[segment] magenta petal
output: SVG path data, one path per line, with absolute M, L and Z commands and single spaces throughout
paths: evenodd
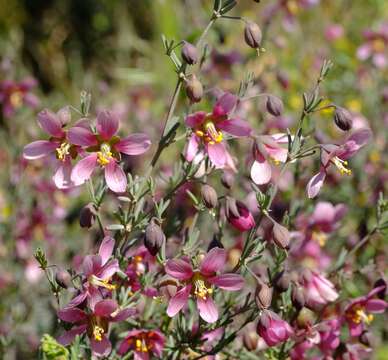
M 126 320 L 127 318 L 136 314 L 136 309 L 134 308 L 125 308 L 117 313 L 117 315 L 111 317 L 113 318 L 109 319 L 113 322 L 120 322 Z
M 113 113 L 109 111 L 105 110 L 98 112 L 97 118 L 97 122 L 96 127 L 97 131 L 101 136 L 104 140 L 109 140 L 111 139 L 113 135 L 115 135 L 118 130 L 119 126 L 119 121 L 116 115 Z
M 113 259 L 103 266 L 98 273 L 98 277 L 102 279 L 103 280 L 107 281 L 116 273 L 120 270 L 119 266 L 118 261 L 117 259 Z
M 128 340 L 128 337 L 126 338 L 120 343 L 118 351 L 118 354 L 123 355 L 127 353 L 130 347 Z
M 193 275 L 193 273 L 192 266 L 186 261 L 179 259 L 175 259 L 177 260 L 168 260 L 165 267 L 165 270 L 167 274 L 179 280 L 186 280 L 190 279 Z
M 180 290 L 170 299 L 169 304 L 167 310 L 167 314 L 170 318 L 171 317 L 175 316 L 186 304 L 188 300 L 191 290 L 191 285 L 187 285 Z
M 385 300 L 377 299 L 371 299 L 367 301 L 366 305 L 366 309 L 368 312 L 377 313 L 383 313 L 388 306 L 387 302 L 383 301 Z
M 362 322 L 358 324 L 354 323 L 355 322 L 350 322 L 349 325 L 350 335 L 353 337 L 358 337 L 362 332 L 364 327 Z
M 107 185 L 113 192 L 120 193 L 125 192 L 127 184 L 127 178 L 124 172 L 121 167 L 117 164 L 115 160 L 111 160 L 106 166 L 105 169 L 105 178 Z
M 87 316 L 83 310 L 73 307 L 69 308 L 65 308 L 57 312 L 58 317 L 63 321 L 70 323 L 75 323 L 85 321 L 87 318 Z
M 353 141 L 355 142 L 358 147 L 361 147 L 365 145 L 369 142 L 372 137 L 372 131 L 368 128 L 362 128 L 354 131 L 349 137 L 346 142 Z
M 83 326 L 76 327 L 66 332 L 59 337 L 58 337 L 57 341 L 64 346 L 66 346 L 70 344 L 74 339 L 76 336 L 81 334 L 85 332 L 87 328 L 87 325 L 81 325 Z
M 71 187 L 75 185 L 71 180 L 71 175 L 72 169 L 71 162 L 69 157 L 67 157 L 64 162 L 59 162 L 59 165 L 56 170 L 53 177 L 53 180 L 57 188 L 62 189 L 66 189 Z
M 115 149 L 120 152 L 129 155 L 138 155 L 142 154 L 148 150 L 151 146 L 151 142 L 149 138 L 146 134 L 140 133 L 134 133 L 123 139 L 118 143 L 114 145 Z
M 187 161 L 191 162 L 197 154 L 199 146 L 199 138 L 194 134 L 190 137 L 186 150 L 186 156 L 185 156 Z
M 96 137 L 90 129 L 83 126 L 73 126 L 75 127 L 70 128 L 67 136 L 71 144 L 82 146 L 93 146 L 98 144 L 97 138 Z
M 223 269 L 225 265 L 226 261 L 226 250 L 218 247 L 215 247 L 210 250 L 206 255 L 201 264 L 200 269 L 201 273 L 205 275 L 213 275 L 214 273 Z
M 41 111 L 38 115 L 38 122 L 40 126 L 45 132 L 54 137 L 59 138 L 63 137 L 64 133 L 62 129 L 62 124 L 60 120 L 57 116 L 57 115 L 46 109 L 46 110 Z
M 107 299 L 99 302 L 95 305 L 94 310 L 95 315 L 103 317 L 107 317 L 117 310 L 118 306 L 117 302 L 115 300 Z
M 216 276 L 207 279 L 210 283 L 215 285 L 222 289 L 232 291 L 236 291 L 241 290 L 244 286 L 244 279 L 241 275 L 235 274 L 229 273 L 231 274 L 223 274 Z
M 217 168 L 223 168 L 225 164 L 227 159 L 226 150 L 224 144 L 220 143 L 217 143 L 212 145 L 208 144 L 207 147 L 207 152 L 211 162 Z
M 97 164 L 97 155 L 98 154 L 94 153 L 90 155 L 89 155 L 78 162 L 73 168 L 71 176 L 71 180 L 75 183 L 78 184 L 82 184 L 86 181 L 91 177 L 93 171 Z
M 149 360 L 150 358 L 150 356 L 148 352 L 142 352 L 134 351 L 134 358 L 132 359 L 137 360 Z
M 320 190 L 323 185 L 326 175 L 325 171 L 320 171 L 320 172 L 312 177 L 308 183 L 306 189 L 307 187 L 307 193 L 309 198 L 313 198 L 317 196 L 320 191 Z
M 252 130 L 250 126 L 247 122 L 237 118 L 235 119 L 229 119 L 221 121 L 217 123 L 217 127 L 234 136 L 239 137 L 243 137 L 248 136 L 251 134 Z
M 197 305 L 199 312 L 200 317 L 205 321 L 209 323 L 214 323 L 218 318 L 218 310 L 212 298 L 208 296 L 205 300 L 203 299 L 198 297 L 197 300 Z
M 186 125 L 192 128 L 196 128 L 200 126 L 204 121 L 206 117 L 206 113 L 202 111 L 201 112 L 197 112 L 193 114 L 187 116 L 185 120 Z
M 75 307 L 81 304 L 86 298 L 87 297 L 87 293 L 85 292 L 83 292 L 73 298 L 66 306 L 65 308 L 67 309 L 70 308 Z
M 238 98 L 234 95 L 230 93 L 226 93 L 220 97 L 214 106 L 213 111 L 213 115 L 217 117 L 226 115 L 234 110 L 235 107 L 237 103 Z
M 98 341 L 92 338 L 90 339 L 90 343 L 92 351 L 93 354 L 101 356 L 108 356 L 111 351 L 111 344 L 108 338 L 104 335 L 103 334 L 101 341 Z
M 106 263 L 112 254 L 114 248 L 115 242 L 115 241 L 112 237 L 108 236 L 106 236 L 103 240 L 100 246 L 99 250 L 99 254 L 101 258 L 102 264 L 103 265 Z
M 262 161 L 254 161 L 252 165 L 250 174 L 252 179 L 255 184 L 260 185 L 267 184 L 271 179 L 272 174 L 272 170 L 271 166 L 267 160 L 266 160 L 263 156 Z
M 52 152 L 57 148 L 59 144 L 57 143 L 45 140 L 39 140 L 31 143 L 25 146 L 23 151 L 23 155 L 25 159 L 32 160 L 43 158 Z

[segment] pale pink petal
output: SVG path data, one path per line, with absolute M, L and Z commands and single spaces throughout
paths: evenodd
M 111 315 L 110 321 L 115 322 L 120 322 L 125 320 L 130 316 L 132 316 L 136 314 L 137 312 L 135 308 L 125 308 L 117 313 L 117 315 L 113 316 Z
M 97 155 L 98 154 L 94 153 L 90 155 L 89 155 L 78 162 L 73 168 L 71 176 L 71 180 L 75 183 L 78 184 L 82 184 L 90 178 L 97 164 Z
M 167 314 L 170 318 L 171 317 L 175 316 L 187 303 L 191 290 L 191 285 L 186 285 L 188 286 L 184 287 L 175 294 L 170 300 L 167 310 Z
M 148 360 L 150 359 L 149 354 L 148 352 L 142 352 L 134 351 L 134 360 Z
M 362 60 L 366 60 L 371 54 L 372 50 L 370 45 L 369 44 L 365 44 L 361 46 L 357 49 L 357 55 L 358 59 Z
M 97 145 L 98 142 L 96 137 L 90 129 L 86 127 L 82 126 L 75 126 L 71 128 L 70 128 L 67 136 L 70 143 L 75 145 L 84 146 L 92 146 Z
M 57 188 L 62 189 L 66 189 L 76 185 L 71 180 L 71 174 L 72 170 L 71 161 L 69 157 L 66 157 L 65 161 L 63 162 L 58 162 L 58 167 L 55 172 L 53 178 L 53 180 Z
M 254 161 L 252 165 L 250 174 L 252 179 L 255 184 L 260 185 L 267 184 L 271 179 L 272 171 L 271 166 L 267 160 L 263 157 L 262 156 L 262 161 Z
M 214 106 L 213 111 L 213 115 L 217 117 L 226 115 L 233 111 L 237 104 L 238 98 L 234 95 L 230 93 L 226 93 L 220 97 Z
M 199 312 L 200 317 L 205 321 L 209 323 L 214 323 L 218 318 L 218 310 L 212 298 L 208 296 L 205 300 L 199 297 L 197 299 L 197 305 Z
M 198 139 L 197 135 L 194 134 L 190 137 L 186 150 L 186 160 L 190 162 L 193 160 L 196 155 L 198 151 L 199 143 L 199 137 Z
M 59 145 L 59 143 L 43 140 L 39 140 L 31 143 L 25 146 L 23 151 L 23 155 L 25 159 L 32 160 L 43 158 L 55 150 Z
M 319 173 L 313 176 L 310 180 L 307 185 L 307 193 L 309 198 L 313 198 L 317 196 L 320 191 L 320 190 L 323 185 L 326 175 L 325 171 L 320 171 Z
M 207 147 L 207 151 L 209 158 L 213 165 L 217 168 L 223 168 L 225 164 L 226 160 L 226 150 L 224 144 L 221 143 L 217 143 L 212 145 L 208 144 Z
M 98 112 L 97 118 L 97 122 L 96 127 L 97 131 L 101 136 L 104 140 L 109 140 L 111 139 L 113 135 L 115 135 L 118 130 L 119 126 L 119 120 L 117 116 L 113 113 L 109 111 L 105 110 Z
M 148 150 L 151 146 L 151 142 L 149 138 L 146 134 L 140 133 L 134 133 L 123 139 L 118 143 L 114 145 L 115 149 L 120 152 L 129 155 L 138 155 L 142 154 Z
M 193 270 L 191 265 L 186 261 L 179 259 L 175 259 L 177 260 L 168 260 L 165 267 L 165 270 L 167 274 L 179 280 L 186 280 L 190 279 L 193 275 Z
M 106 236 L 103 240 L 100 246 L 99 250 L 99 254 L 101 258 L 102 264 L 103 265 L 106 263 L 112 254 L 114 248 L 115 242 L 115 241 L 112 237 L 108 236 Z
M 214 273 L 223 269 L 225 265 L 226 261 L 226 250 L 218 247 L 214 247 L 207 253 L 202 262 L 200 268 L 201 273 L 205 275 L 213 275 Z
M 64 136 L 64 132 L 62 129 L 62 124 L 60 120 L 57 115 L 46 109 L 45 109 L 38 114 L 38 123 L 39 125 L 45 132 L 54 137 L 60 138 Z
M 107 185 L 112 192 L 120 193 L 125 192 L 127 184 L 127 178 L 124 172 L 121 167 L 117 164 L 115 160 L 111 160 L 105 167 L 105 178 Z
M 186 125 L 192 128 L 196 128 L 200 126 L 204 121 L 206 117 L 206 113 L 202 111 L 192 114 L 188 115 L 185 120 Z
M 224 290 L 235 291 L 241 290 L 244 286 L 244 279 L 241 275 L 237 274 L 227 273 L 229 274 L 223 274 L 209 278 L 207 279 L 209 283 L 213 284 Z
M 94 310 L 95 315 L 103 317 L 107 317 L 117 310 L 118 306 L 117 302 L 114 300 L 110 299 L 106 299 L 99 302 L 95 305 Z
M 249 136 L 251 134 L 252 130 L 248 122 L 244 121 L 240 119 L 236 118 L 237 119 L 229 119 L 221 121 L 217 123 L 217 127 L 234 136 L 239 137 Z
M 387 59 L 386 55 L 383 53 L 377 53 L 373 55 L 372 60 L 373 63 L 377 68 L 382 69 L 386 67 L 388 62 Z

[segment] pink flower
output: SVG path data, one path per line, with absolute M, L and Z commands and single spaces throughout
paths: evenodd
M 224 168 L 228 161 L 229 154 L 224 143 L 224 136 L 223 131 L 237 137 L 250 136 L 251 129 L 248 123 L 238 118 L 230 118 L 228 117 L 233 111 L 237 103 L 237 97 L 229 93 L 225 93 L 217 101 L 213 108 L 212 113 L 197 112 L 186 117 L 185 121 L 187 125 L 193 129 L 193 133 L 187 146 L 186 153 L 186 159 L 191 162 L 197 154 L 201 145 L 203 146 L 204 150 L 208 155 L 211 162 L 217 168 Z
M 261 338 L 262 337 L 268 346 L 274 346 L 287 340 L 293 333 L 291 326 L 285 321 L 280 318 L 277 314 L 269 310 L 263 310 L 262 314 L 257 325 L 257 331 Z
M 373 313 L 383 313 L 388 306 L 388 303 L 381 299 L 376 299 L 375 295 L 385 288 L 384 284 L 383 286 L 377 287 L 372 290 L 365 296 L 360 297 L 353 300 L 345 309 L 345 319 L 348 324 L 351 336 L 355 337 L 361 335 L 364 329 L 364 324 L 369 325 L 373 319 Z
M 310 198 L 317 196 L 324 182 L 329 165 L 335 165 L 342 175 L 343 174 L 350 175 L 352 171 L 346 168 L 347 160 L 359 151 L 359 149 L 366 145 L 372 136 L 371 130 L 367 128 L 362 128 L 355 131 L 348 137 L 344 144 L 339 146 L 335 145 L 323 145 L 321 152 L 321 167 L 319 172 L 311 178 L 306 187 L 308 196 Z
M 56 114 L 46 109 L 42 111 L 38 114 L 38 125 L 50 136 L 49 140 L 41 140 L 35 141 L 25 146 L 23 152 L 24 158 L 30 160 L 40 159 L 45 157 L 54 155 L 53 157 L 57 165 L 53 179 L 57 188 L 64 189 L 80 184 L 70 178 L 71 172 L 71 160 L 76 158 L 80 149 L 69 141 L 67 131 L 62 128 L 68 123 L 70 116 L 69 108 L 65 107 L 58 111 Z M 85 126 L 82 121 L 77 124 L 78 127 Z
M 86 148 L 86 152 L 90 153 L 77 163 L 74 167 L 71 174 L 71 179 L 75 182 L 81 184 L 88 180 L 91 176 L 95 168 L 99 166 L 104 169 L 106 184 L 114 192 L 120 193 L 126 191 L 127 182 L 127 178 L 124 172 L 118 164 L 121 159 L 121 154 L 134 155 L 138 155 L 142 154 L 148 150 L 151 144 L 147 135 L 141 133 L 137 133 L 130 135 L 126 138 L 120 139 L 116 134 L 119 128 L 119 120 L 114 114 L 108 111 L 100 111 L 97 117 L 96 124 L 97 133 L 92 132 L 89 128 L 77 126 L 70 129 L 68 136 L 72 144 L 78 145 Z
M 226 215 L 228 220 L 230 224 L 238 230 L 241 231 L 247 231 L 251 229 L 255 226 L 255 221 L 251 213 L 247 207 L 241 202 L 236 200 L 235 204 L 236 204 L 237 213 L 231 209 L 226 208 Z
M 324 354 L 328 355 L 332 354 L 335 349 L 337 349 L 340 344 L 340 339 L 341 321 L 337 318 L 332 318 L 334 319 L 327 320 L 321 323 L 316 326 L 319 331 L 320 337 L 320 342 L 319 347 Z
M 259 137 L 259 143 L 255 142 L 253 146 L 253 153 L 254 161 L 251 168 L 251 177 L 254 182 L 259 185 L 267 184 L 271 180 L 272 172 L 270 161 L 272 161 L 276 164 L 283 163 L 287 160 L 288 150 L 280 145 L 288 143 L 288 138 L 286 134 L 276 134 L 274 135 L 263 136 Z
M 62 345 L 67 346 L 74 340 L 75 336 L 86 333 L 89 338 L 92 351 L 93 354 L 99 356 L 107 356 L 111 351 L 111 344 L 108 338 L 109 324 L 111 322 L 119 322 L 124 320 L 134 313 L 132 309 L 128 308 L 120 310 L 116 301 L 108 299 L 97 302 L 91 309 L 91 313 L 84 311 L 77 307 L 79 305 L 83 302 L 82 297 L 77 296 L 64 308 L 58 311 L 58 316 L 62 321 L 73 324 L 73 327 L 58 338 L 58 340 Z
M 170 300 L 167 310 L 167 314 L 171 317 L 176 315 L 187 304 L 190 294 L 196 299 L 199 314 L 203 320 L 213 324 L 218 318 L 218 310 L 212 298 L 213 290 L 214 285 L 224 290 L 233 291 L 237 291 L 242 289 L 244 285 L 244 280 L 241 275 L 230 273 L 217 275 L 216 272 L 224 268 L 226 261 L 226 250 L 217 247 L 210 250 L 203 259 L 198 270 L 194 270 L 188 260 L 184 259 L 173 260 L 169 260 L 166 265 L 166 273 L 184 284 Z
M 161 358 L 162 356 L 165 340 L 164 335 L 158 330 L 146 330 L 135 330 L 129 331 L 127 335 L 124 340 L 120 344 L 118 353 L 122 355 L 126 354 L 131 349 L 134 353 L 134 360 L 149 360 L 151 355 L 153 355 L 156 357 Z
M 327 303 L 335 301 L 339 296 L 333 284 L 323 276 L 315 271 L 306 270 L 302 273 L 300 282 L 304 289 L 306 305 L 313 308 L 317 306 L 322 306 L 327 304 Z
M 36 80 L 32 78 L 27 78 L 19 82 L 8 80 L 4 80 L 0 82 L 0 102 L 2 105 L 3 115 L 8 118 L 14 115 L 15 111 L 23 105 L 28 106 L 32 108 L 36 108 L 39 103 L 39 99 L 35 95 L 30 92 L 37 84 Z

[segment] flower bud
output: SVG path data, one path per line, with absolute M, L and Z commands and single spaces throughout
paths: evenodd
M 376 295 L 378 298 L 383 299 L 385 298 L 385 296 L 387 289 L 387 283 L 384 278 L 379 278 L 375 283 L 373 287 L 376 288 L 381 287 L 381 289 Z
M 262 309 L 266 309 L 271 306 L 272 296 L 273 290 L 269 286 L 262 282 L 260 282 L 257 286 L 255 296 L 256 305 L 257 305 L 259 309 L 264 310 Z
M 212 240 L 209 245 L 207 251 L 208 252 L 212 249 L 216 247 L 220 248 L 224 248 L 224 246 L 217 235 L 214 235 Z
M 230 171 L 224 171 L 222 176 L 221 177 L 221 182 L 224 187 L 228 189 L 231 189 L 234 183 L 235 178 L 232 172 Z
M 165 241 L 165 236 L 160 226 L 156 224 L 154 220 L 150 220 L 152 221 L 147 225 L 145 232 L 144 240 L 144 244 L 148 251 L 154 256 L 156 255 L 162 246 L 164 241 Z
M 227 196 L 226 203 L 226 215 L 229 222 L 233 227 L 240 231 L 247 231 L 255 226 L 255 222 L 253 217 L 248 208 L 241 202 Z
M 259 338 L 258 334 L 254 331 L 245 331 L 243 335 L 243 343 L 246 349 L 250 351 L 253 351 L 257 349 Z
M 260 43 L 262 39 L 262 33 L 260 28 L 256 23 L 249 21 L 246 24 L 244 32 L 244 36 L 246 44 L 252 48 L 256 49 L 260 47 Z
M 203 87 L 201 83 L 194 74 L 192 74 L 186 77 L 186 94 L 190 101 L 194 103 L 201 101 L 203 94 Z
M 66 289 L 70 286 L 71 282 L 71 278 L 70 274 L 66 271 L 62 269 L 58 269 L 56 272 L 55 276 L 55 280 L 58 285 L 63 288 Z
M 217 207 L 218 201 L 218 197 L 216 192 L 214 188 L 209 185 L 206 184 L 201 187 L 201 196 L 203 201 L 207 208 L 211 209 Z
M 275 96 L 271 95 L 270 94 L 267 98 L 266 105 L 267 112 L 274 116 L 280 116 L 283 112 L 283 107 L 284 109 L 283 103 L 281 99 Z
M 290 282 L 290 276 L 288 272 L 282 271 L 276 275 L 274 281 L 274 286 L 277 291 L 281 293 L 281 292 L 285 292 L 289 288 Z
M 187 64 L 192 65 L 197 63 L 198 61 L 198 51 L 196 47 L 192 44 L 188 42 L 184 41 L 184 44 L 182 48 L 181 55 L 183 59 Z
M 284 249 L 288 248 L 290 239 L 290 235 L 289 232 L 286 227 L 283 226 L 275 222 L 275 223 L 272 230 L 273 232 L 273 240 L 278 247 Z
M 337 127 L 343 131 L 347 131 L 351 129 L 352 127 L 352 116 L 350 112 L 347 109 L 339 107 L 336 107 L 334 115 L 334 121 Z
M 299 286 L 293 286 L 292 292 L 291 295 L 291 299 L 292 303 L 297 310 L 299 310 L 303 308 L 305 304 L 305 301 L 303 289 Z
M 95 219 L 96 214 L 96 210 L 93 204 L 94 203 L 89 203 L 83 207 L 80 212 L 79 223 L 82 228 L 89 228 L 93 226 Z

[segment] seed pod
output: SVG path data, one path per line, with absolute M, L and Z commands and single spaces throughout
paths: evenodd
M 270 307 L 272 299 L 273 290 L 269 286 L 262 282 L 260 282 L 257 286 L 255 296 L 255 301 L 258 308 L 262 310 L 267 308 Z
M 63 288 L 66 289 L 70 286 L 71 282 L 71 278 L 70 274 L 66 271 L 62 269 L 58 269 L 56 272 L 55 276 L 55 280 L 58 285 Z
M 289 272 L 281 271 L 280 273 L 275 276 L 274 282 L 274 286 L 277 291 L 281 293 L 287 291 L 288 287 L 289 289 L 290 281 L 290 275 L 287 273 Z
M 293 286 L 292 292 L 291 295 L 291 299 L 292 303 L 297 310 L 299 310 L 303 308 L 305 304 L 305 301 L 303 289 L 299 286 Z
M 234 183 L 235 178 L 232 172 L 230 171 L 224 171 L 222 176 L 221 177 L 221 182 L 224 187 L 228 189 L 231 189 Z
M 146 228 L 145 233 L 144 240 L 144 244 L 150 253 L 154 256 L 158 253 L 163 244 L 165 240 L 165 236 L 160 226 L 156 224 L 154 220 L 151 220 L 151 221 Z
M 200 102 L 203 96 L 203 87 L 201 83 L 194 74 L 192 74 L 186 77 L 186 94 L 190 101 L 194 103 Z
M 273 240 L 278 247 L 283 249 L 287 249 L 289 245 L 290 239 L 290 235 L 288 229 L 283 226 L 277 223 L 275 223 L 272 230 L 273 232 Z
M 243 343 L 246 349 L 250 351 L 253 351 L 257 349 L 259 337 L 257 333 L 254 331 L 250 331 L 246 330 L 243 335 Z
M 334 115 L 334 121 L 337 127 L 343 131 L 347 131 L 351 129 L 353 124 L 352 117 L 351 113 L 346 109 L 341 107 L 336 107 Z
M 188 42 L 184 41 L 184 44 L 182 48 L 181 55 L 183 59 L 187 64 L 192 65 L 197 63 L 198 61 L 198 51 L 196 47 L 192 44 Z
M 261 46 L 260 45 L 262 38 L 262 33 L 260 28 L 256 23 L 249 21 L 246 24 L 244 31 L 244 36 L 246 44 L 252 48 L 257 49 Z
M 216 192 L 214 188 L 209 185 L 206 184 L 201 187 L 201 196 L 203 201 L 207 208 L 211 209 L 217 207 L 218 201 L 218 197 Z
M 89 203 L 83 207 L 80 212 L 79 223 L 82 228 L 89 228 L 93 226 L 95 219 L 96 215 L 96 211 L 95 207 L 93 203 Z
M 271 95 L 270 94 L 267 98 L 266 105 L 267 112 L 274 116 L 280 116 L 283 112 L 284 107 L 281 99 L 275 96 Z

